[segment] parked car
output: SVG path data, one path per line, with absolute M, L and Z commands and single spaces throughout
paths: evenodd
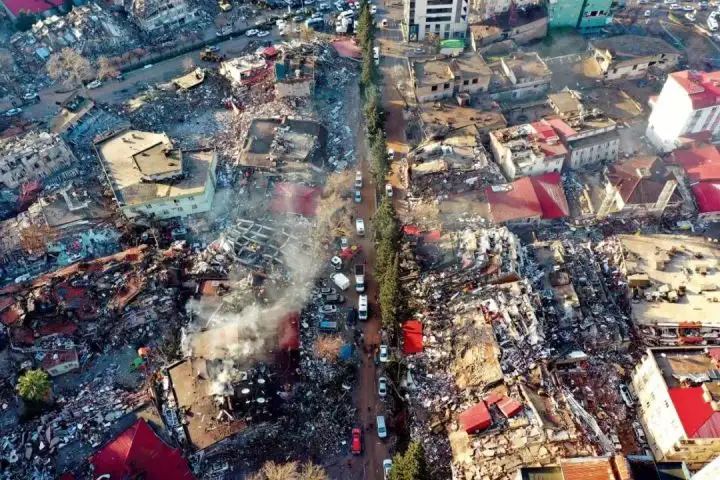
M 683 8 L 684 11 L 688 12 L 692 12 L 694 10 L 694 6 L 692 5 L 684 5 Z
M 384 480 L 388 480 L 391 468 L 392 468 L 392 460 L 390 459 L 384 459 L 382 463 L 383 470 L 384 476 Z
M 257 33 L 257 37 L 261 38 L 267 36 L 271 34 L 269 33 L 271 32 L 262 30 Z
M 377 6 L 373 5 L 371 7 L 371 14 L 374 15 L 377 13 Z
M 100 87 L 101 85 L 102 87 L 102 82 L 99 80 L 95 80 L 91 82 L 89 82 L 86 86 L 86 88 L 91 89 L 95 89 Z
M 24 93 L 23 98 L 24 100 L 29 101 L 34 100 L 38 98 L 38 94 L 34 92 L 29 92 L 25 94 Z
M 686 14 L 685 13 L 685 18 L 690 21 L 693 22 L 696 20 L 696 16 L 694 14 L 690 13 Z
M 143 69 L 149 69 L 153 67 L 153 64 L 148 64 L 144 66 Z
M 651 10 L 647 10 L 644 12 L 644 16 L 647 17 L 651 17 L 652 14 Z
M 362 203 L 362 196 L 361 191 L 357 190 L 356 190 L 354 194 L 354 199 L 355 203 L 359 204 Z
M 382 398 L 386 397 L 387 396 L 388 386 L 388 381 L 386 377 L 383 376 L 378 379 L 378 395 Z
M 338 291 L 334 288 L 330 287 L 322 287 L 320 290 L 320 294 L 323 295 L 335 294 Z
M 296 15 L 298 16 L 293 17 L 293 21 L 297 23 L 303 21 L 304 19 L 304 17 L 300 15 Z
M 357 219 L 356 220 L 356 230 L 358 235 L 363 237 L 365 233 L 364 220 L 360 218 L 359 218 Z
M 250 29 L 246 31 L 246 36 L 249 37 L 258 35 L 259 31 L 256 29 Z
M 346 298 L 342 295 L 338 294 L 331 294 L 324 297 L 326 304 L 340 304 L 344 303 L 345 299 Z
M 6 111 L 5 114 L 6 117 L 10 117 L 18 115 L 22 113 L 22 109 L 20 108 L 13 108 Z
M 389 355 L 388 346 L 386 345 L 380 345 L 379 350 L 379 358 L 380 362 L 385 363 L 389 361 Z
M 331 305 L 327 304 L 322 306 L 318 308 L 319 313 L 336 313 L 338 308 L 334 305 Z
M 669 10 L 678 10 L 682 8 L 681 5 L 677 4 L 671 4 L 669 8 L 671 9 Z
M 341 258 L 337 256 L 333 256 L 331 259 L 331 265 L 335 268 L 333 269 L 338 270 L 338 271 L 342 269 L 342 260 Z
M 391 184 L 389 183 L 385 185 L 385 191 L 388 198 L 392 198 L 393 196 L 393 188 Z
M 362 454 L 362 432 L 360 428 L 353 428 L 352 431 L 351 450 L 353 454 L 358 455 Z
M 347 250 L 349 247 L 349 241 L 347 237 L 341 237 L 340 242 L 341 250 Z

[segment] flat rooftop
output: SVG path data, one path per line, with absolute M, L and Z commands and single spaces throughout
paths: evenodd
M 453 58 L 450 63 L 451 68 L 455 75 L 464 78 L 476 78 L 482 76 L 491 76 L 492 72 L 484 59 L 479 54 L 473 53 L 469 53 Z
M 141 204 L 155 200 L 202 194 L 206 186 L 208 175 L 213 165 L 214 150 L 200 150 L 183 152 L 182 156 L 179 151 L 172 148 L 172 144 L 167 134 L 129 130 L 125 130 L 95 143 L 96 150 L 121 204 L 130 206 Z M 148 177 L 173 177 L 155 181 L 148 181 Z
M 322 159 L 327 137 L 325 128 L 317 122 L 305 120 L 281 119 L 269 118 L 271 119 L 254 119 L 249 128 L 240 159 L 240 164 L 265 168 L 275 168 L 284 164 L 302 162 L 315 162 Z
M 555 107 L 559 115 L 566 116 L 573 116 L 581 113 L 583 109 L 583 104 L 574 92 L 566 90 L 560 92 L 548 94 L 548 98 Z
M 503 59 L 506 64 L 514 73 L 518 81 L 542 77 L 551 76 L 552 72 L 538 54 L 534 52 L 524 52 L 520 53 L 515 53 L 508 57 Z
M 213 397 L 209 395 L 210 383 L 205 360 L 192 360 L 188 359 L 172 366 L 168 371 L 178 404 L 179 411 L 191 412 L 185 416 L 187 421 L 186 428 L 190 444 L 196 451 L 204 449 L 243 430 L 246 426 L 245 422 L 235 421 L 230 422 L 217 420 L 219 410 L 214 403 Z
M 680 347 L 678 348 L 662 348 L 652 349 L 651 351 L 662 373 L 668 388 L 675 388 L 681 386 L 681 379 L 696 375 L 704 375 L 710 370 L 716 369 L 716 362 L 707 352 L 708 350 L 704 347 Z M 717 347 L 715 350 L 720 351 Z
M 620 35 L 591 41 L 591 44 L 594 48 L 602 50 L 608 50 L 613 57 L 619 61 L 647 56 L 651 56 L 661 54 L 675 54 L 679 52 L 668 43 L 657 37 L 633 35 Z
M 485 131 L 493 130 L 506 127 L 507 123 L 505 118 L 501 112 L 497 111 L 483 111 L 470 107 L 460 107 L 456 102 L 450 101 L 435 102 L 420 104 L 420 114 L 426 133 L 433 125 L 437 128 L 446 127 L 450 129 L 462 127 L 475 124 L 479 129 Z
M 713 245 L 705 242 L 702 238 L 664 235 L 618 235 L 622 243 L 628 274 L 639 273 L 646 273 L 653 284 L 648 290 L 654 290 L 663 285 L 667 285 L 672 289 L 676 289 L 681 285 L 686 285 L 686 295 L 680 298 L 676 304 L 660 300 L 652 302 L 643 299 L 633 305 L 633 315 L 636 322 L 641 325 L 657 325 L 676 326 L 681 323 L 695 323 L 710 326 L 720 326 L 717 303 L 713 303 L 713 298 L 720 298 L 720 274 L 718 268 L 720 257 L 720 250 Z M 656 261 L 659 257 L 666 260 L 663 270 L 656 268 Z M 702 269 L 707 269 L 705 276 L 697 271 Z
M 450 61 L 444 58 L 443 59 L 439 59 L 423 61 L 422 62 L 416 61 L 413 65 L 415 76 L 415 80 L 417 87 L 430 86 L 448 82 L 454 78 L 450 68 Z

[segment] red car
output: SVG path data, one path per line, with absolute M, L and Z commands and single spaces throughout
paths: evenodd
M 351 450 L 353 454 L 358 455 L 362 453 L 362 433 L 360 428 L 353 428 L 352 433 Z

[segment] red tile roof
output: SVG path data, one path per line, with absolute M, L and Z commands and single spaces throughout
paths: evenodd
M 159 438 L 145 421 L 142 419 L 105 446 L 89 459 L 95 468 L 94 474 L 95 478 L 108 474 L 110 479 L 120 479 L 130 477 L 140 476 L 146 480 L 191 480 L 195 479 L 179 449 L 172 449 Z
M 422 326 L 421 322 L 414 320 L 409 320 L 403 323 L 403 332 L 404 336 L 403 349 L 403 353 L 406 355 L 423 352 L 423 341 Z
M 2 0 L 2 2 L 6 7 L 14 16 L 18 16 L 21 11 L 33 13 L 37 13 L 46 11 L 56 7 L 63 5 L 63 0 Z
M 46 370 L 67 363 L 78 362 L 79 358 L 76 349 L 71 349 L 69 350 L 61 350 L 47 353 L 40 363 L 41 367 Z
M 489 427 L 492 423 L 491 417 L 487 407 L 483 401 L 480 401 L 479 403 L 461 413 L 458 418 L 461 429 L 470 434 L 483 430 Z
M 562 460 L 560 464 L 562 471 L 564 480 L 615 480 L 615 476 L 613 472 L 611 463 L 609 458 L 578 458 L 574 459 Z
M 518 414 L 522 409 L 522 404 L 516 400 L 512 398 L 503 396 L 503 398 L 498 402 L 498 407 L 505 417 L 509 418 Z
M 706 108 L 715 105 L 720 104 L 720 71 L 710 72 L 695 72 L 686 70 L 669 74 L 687 93 L 692 103 L 694 109 Z
M 670 396 L 688 438 L 720 438 L 720 412 L 715 412 L 710 404 L 703 398 L 703 387 L 675 387 L 669 389 Z
M 637 157 L 624 162 L 613 165 L 609 170 L 609 178 L 620 194 L 625 203 L 632 204 L 644 204 L 656 202 L 667 181 L 672 179 L 672 175 L 666 170 L 665 165 L 656 157 L 648 156 L 646 157 Z M 679 201 L 679 195 L 676 190 L 671 198 L 671 202 Z M 646 170 L 648 176 L 641 176 L 641 170 Z
M 699 214 L 720 212 L 720 181 L 702 181 L 691 186 L 698 208 Z
M 720 180 L 720 153 L 714 145 L 700 145 L 689 148 L 675 150 L 668 158 L 668 162 L 680 165 L 685 169 L 688 179 L 692 182 L 707 180 Z
M 569 216 L 569 208 L 562 184 L 561 174 L 555 172 L 531 178 L 533 186 L 542 210 L 542 218 L 547 219 L 555 219 Z
M 558 134 L 547 120 L 542 120 L 530 124 L 535 131 L 534 137 L 536 144 L 546 156 L 553 157 L 567 154 L 567 150 L 563 144 L 560 141 Z
M 569 208 L 565 195 L 560 174 L 555 172 L 535 177 L 524 177 L 513 182 L 509 191 L 495 191 L 490 187 L 486 188 L 486 193 L 493 221 L 497 223 L 502 223 L 515 220 L 532 219 L 554 219 L 569 216 Z

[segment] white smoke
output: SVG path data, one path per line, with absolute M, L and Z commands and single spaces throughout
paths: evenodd
M 242 378 L 243 371 L 256 361 L 264 359 L 277 344 L 279 323 L 287 313 L 300 311 L 309 298 L 312 283 L 319 271 L 323 257 L 319 256 L 316 248 L 288 244 L 283 250 L 282 257 L 288 276 L 288 282 L 267 278 L 262 287 L 268 291 L 268 301 L 255 300 L 252 290 L 252 276 L 243 266 L 235 266 L 235 279 L 225 283 L 231 291 L 221 298 L 221 306 L 208 306 L 206 302 L 191 300 L 186 307 L 195 319 L 191 328 L 194 332 L 181 338 L 181 346 L 185 356 L 210 360 L 223 360 L 221 372 L 214 375 L 210 388 L 210 395 L 227 395 L 233 393 L 232 385 Z M 311 238 L 309 224 L 292 231 L 297 238 L 307 240 Z

